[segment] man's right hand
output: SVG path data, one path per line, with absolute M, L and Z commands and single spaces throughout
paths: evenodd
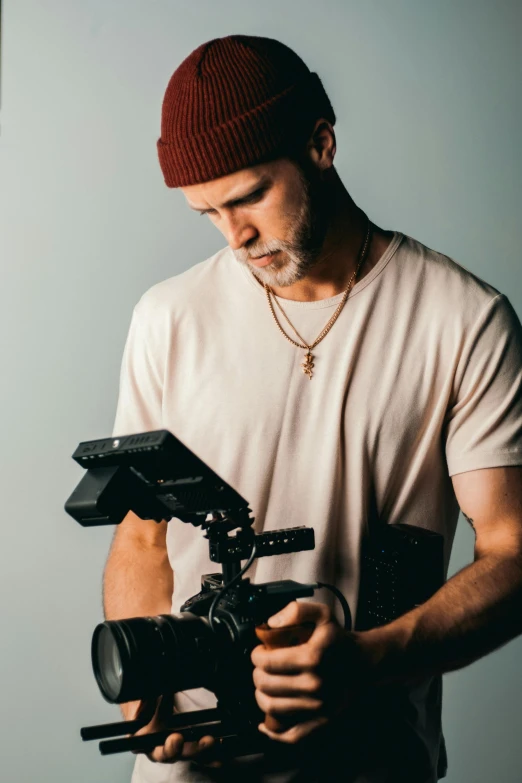
M 183 737 L 180 733 L 172 732 L 164 743 L 145 755 L 153 762 L 172 764 L 179 760 L 192 761 L 207 767 L 218 768 L 222 766 L 222 762 L 216 757 L 220 747 L 212 736 L 204 736 L 198 741 L 184 742 Z M 140 717 L 148 719 L 148 723 L 131 736 L 140 736 L 164 730 L 168 718 L 172 716 L 175 711 L 171 698 L 161 697 L 157 700 L 135 701 L 120 705 L 125 720 L 134 720 Z M 133 751 L 137 754 L 141 751 Z

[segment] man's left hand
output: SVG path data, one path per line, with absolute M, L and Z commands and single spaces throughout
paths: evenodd
M 307 642 L 298 646 L 270 649 L 261 644 L 252 651 L 251 659 L 255 667 L 253 674 L 257 703 L 262 711 L 291 725 L 285 732 L 272 732 L 262 722 L 257 728 L 273 739 L 290 744 L 298 742 L 313 731 L 324 725 L 349 706 L 366 681 L 367 674 L 360 649 L 356 642 L 356 635 L 341 628 L 328 607 L 323 603 L 294 601 L 268 620 L 269 627 L 278 628 L 312 622 L 316 627 Z

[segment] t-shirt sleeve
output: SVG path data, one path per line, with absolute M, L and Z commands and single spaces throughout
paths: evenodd
M 447 412 L 445 449 L 449 475 L 483 468 L 516 465 L 522 465 L 522 327 L 519 319 L 505 294 L 499 294 L 487 304 L 463 344 L 454 378 L 453 397 Z
M 134 310 L 126 341 L 121 365 L 118 400 L 112 436 L 118 436 L 163 429 L 162 420 L 163 374 L 157 348 L 153 343 L 147 321 L 140 318 L 139 305 Z

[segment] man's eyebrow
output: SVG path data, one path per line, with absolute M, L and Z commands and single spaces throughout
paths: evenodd
M 220 205 L 219 208 L 229 208 L 240 205 L 256 192 L 269 186 L 272 182 L 271 177 L 265 176 L 260 180 L 243 195 L 227 201 Z M 193 206 L 189 202 L 189 207 L 193 210 L 204 214 L 209 211 L 207 208 Z

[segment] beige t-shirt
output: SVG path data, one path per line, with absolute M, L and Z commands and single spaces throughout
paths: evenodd
M 404 523 L 428 528 L 444 535 L 447 566 L 459 511 L 450 476 L 479 468 L 522 464 L 522 327 L 507 298 L 456 262 L 397 232 L 379 262 L 354 286 L 336 324 L 314 351 L 314 375 L 310 381 L 301 368 L 305 352 L 286 341 L 275 325 L 262 288 L 226 247 L 204 262 L 147 290 L 135 308 L 123 359 L 115 435 L 167 428 L 249 501 L 258 531 L 303 525 L 314 527 L 316 546 L 313 551 L 258 559 L 248 573 L 254 583 L 284 579 L 333 582 L 345 594 L 354 616 L 358 592 L 360 543 L 373 513 L 389 524 Z M 167 546 L 174 577 L 173 612 L 200 589 L 200 575 L 218 570 L 208 557 L 208 545 L 200 529 L 173 519 L 168 525 Z M 435 680 L 411 695 L 409 731 L 415 738 L 416 783 L 435 782 L 440 740 L 440 684 Z M 192 769 L 190 763 L 156 764 L 138 755 L 132 783 L 165 783 L 235 779 L 232 774 Z M 340 295 L 325 300 L 304 302 L 277 299 L 304 340 L 314 341 L 342 299 Z M 260 773 L 255 765 L 238 775 L 244 781 L 333 781 L 332 773 L 309 762 L 298 773 L 279 776 Z M 194 709 L 215 705 L 214 695 L 202 689 L 179 695 L 180 709 Z M 368 770 L 353 780 L 377 783 L 389 780 L 386 771 Z M 330 604 L 341 618 L 332 594 L 322 591 L 313 598 Z M 350 781 L 339 757 L 340 780 Z M 350 752 L 347 739 L 338 752 Z

